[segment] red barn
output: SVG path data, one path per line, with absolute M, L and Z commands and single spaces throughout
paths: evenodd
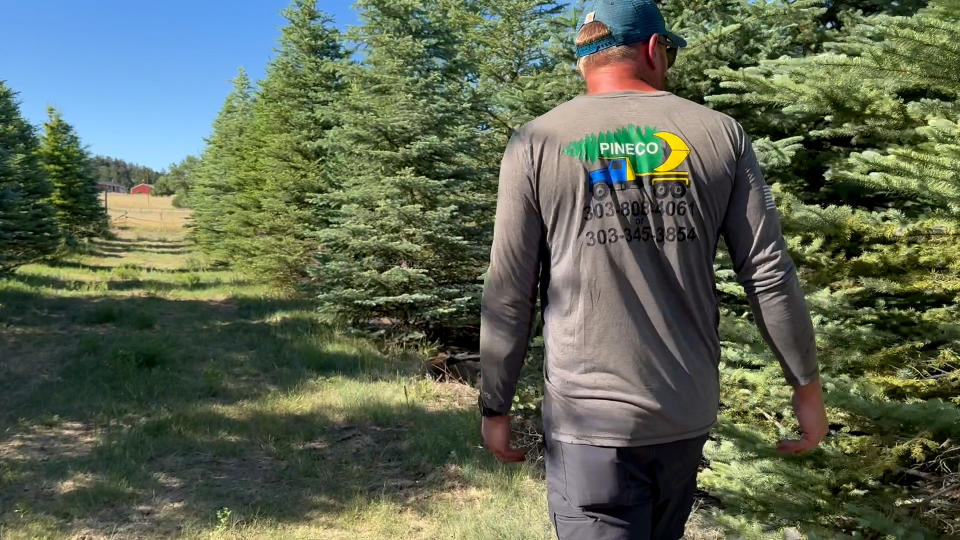
M 132 194 L 143 194 L 150 195 L 153 189 L 153 186 L 148 184 L 139 184 L 130 189 Z

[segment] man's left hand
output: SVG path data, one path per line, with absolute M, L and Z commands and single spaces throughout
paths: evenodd
M 814 382 L 804 386 L 799 386 L 794 389 L 793 403 L 795 412 L 802 432 L 802 437 L 798 440 L 785 440 L 778 443 L 777 450 L 781 453 L 799 455 L 807 452 L 817 447 L 827 434 L 829 425 L 827 420 L 822 392 L 822 383 L 819 378 Z
M 504 416 L 486 417 L 482 418 L 481 434 L 484 444 L 495 456 L 500 461 L 506 463 L 517 463 L 524 462 L 527 449 L 511 447 L 510 443 L 511 435 L 511 419 L 510 415 L 502 415 Z

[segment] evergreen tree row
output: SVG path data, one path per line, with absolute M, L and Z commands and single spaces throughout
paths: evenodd
M 40 144 L 33 127 L 22 117 L 13 91 L 0 81 L 0 273 L 8 272 L 17 266 L 50 254 L 56 249 L 59 239 L 54 207 L 49 200 L 53 190 L 47 178 L 40 155 Z
M 832 1 L 667 0 L 662 7 L 668 23 L 690 41 L 669 76 L 672 92 L 735 116 L 752 136 L 773 188 L 814 319 L 833 430 L 824 452 L 803 462 L 782 460 L 761 448 L 795 426 L 781 373 L 750 319 L 750 308 L 722 248 L 717 270 L 722 303 L 723 403 L 712 467 L 700 476 L 703 487 L 723 501 L 726 511 L 711 515 L 733 534 L 752 537 L 798 523 L 815 535 L 928 537 L 960 531 L 955 495 L 960 484 L 960 255 L 954 238 L 960 231 L 960 0 Z M 540 0 L 359 0 L 360 25 L 341 34 L 310 0 L 298 0 L 285 12 L 288 22 L 265 80 L 255 85 L 241 72 L 216 121 L 188 195 L 196 211 L 193 239 L 215 259 L 311 293 L 323 318 L 339 324 L 388 326 L 448 343 L 476 339 L 479 295 L 488 258 L 500 156 L 511 134 L 529 120 L 583 91 L 573 68 L 573 34 L 583 6 Z M 784 482 L 797 494 L 785 496 Z
M 326 319 L 359 324 L 377 319 L 434 335 L 474 331 L 492 224 L 497 169 L 504 145 L 514 129 L 577 92 L 577 77 L 569 68 L 573 56 L 563 40 L 577 23 L 562 3 L 542 0 L 403 2 L 363 1 L 357 4 L 363 23 L 343 36 L 310 0 L 292 3 L 275 58 L 256 90 L 242 70 L 215 123 L 189 199 L 196 211 L 193 237 L 212 258 L 281 282 L 314 290 Z
M 22 116 L 13 91 L 0 81 L 0 273 L 8 272 L 18 266 L 53 254 L 62 243 L 72 247 L 79 240 L 106 234 L 108 227 L 107 214 L 98 197 L 92 161 L 73 129 L 54 108 L 49 108 L 43 136 L 38 138 L 34 129 Z

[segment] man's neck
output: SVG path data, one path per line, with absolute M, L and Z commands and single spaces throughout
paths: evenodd
M 623 65 L 611 65 L 599 68 L 586 77 L 587 95 L 611 93 L 626 91 L 659 92 L 660 90 L 637 76 L 636 71 L 629 66 Z

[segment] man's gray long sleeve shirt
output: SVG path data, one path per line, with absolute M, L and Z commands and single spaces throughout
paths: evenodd
M 482 398 L 487 408 L 508 412 L 529 342 L 537 294 L 541 297 L 545 351 L 544 425 L 557 441 L 613 446 L 654 444 L 698 436 L 709 431 L 716 420 L 719 398 L 719 314 L 714 267 L 719 238 L 724 235 L 739 281 L 745 289 L 762 334 L 780 362 L 787 381 L 793 386 L 812 383 L 818 376 L 813 328 L 794 266 L 783 239 L 777 210 L 751 145 L 741 126 L 730 117 L 665 92 L 623 92 L 577 97 L 528 124 L 512 138 L 502 161 L 491 262 L 483 291 L 481 333 Z

